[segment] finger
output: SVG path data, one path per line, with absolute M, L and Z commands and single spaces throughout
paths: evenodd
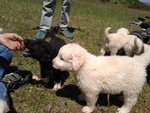
M 18 42 L 14 42 L 12 45 L 12 49 L 15 50 L 20 50 L 21 48 L 21 44 Z
M 20 49 L 22 51 L 26 48 L 23 46 L 21 46 Z
M 17 46 L 17 50 L 21 51 L 24 50 L 24 47 L 20 42 Z
M 25 41 L 22 41 L 20 42 L 23 47 L 25 47 L 24 42 Z
M 12 34 L 14 39 L 18 41 L 23 41 L 23 38 L 17 34 L 13 33 Z
M 16 50 L 17 49 L 17 45 L 16 45 L 12 44 L 14 45 L 9 45 L 9 48 L 12 50 Z
M 17 44 L 17 50 L 24 50 L 25 47 L 23 41 L 21 40 L 22 41 L 18 40 L 14 42 L 15 44 L 16 46 Z
M 25 49 L 25 46 L 23 41 L 21 41 L 20 44 L 20 49 L 23 50 Z

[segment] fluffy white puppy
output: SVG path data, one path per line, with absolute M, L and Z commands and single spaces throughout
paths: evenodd
M 71 43 L 73 44 L 68 44 L 63 46 L 59 51 L 58 55 L 54 58 L 53 63 L 53 67 L 59 70 L 72 72 L 72 73 L 75 77 L 76 82 L 82 93 L 82 97 L 80 94 L 80 97 L 84 98 L 87 104 L 87 105 L 83 107 L 82 112 L 86 113 L 90 113 L 93 111 L 99 95 L 99 93 L 114 94 L 123 93 L 124 103 L 122 107 L 118 109 L 117 108 L 117 113 L 129 113 L 131 109 L 136 102 L 138 96 L 141 91 L 145 81 L 146 81 L 146 76 L 145 67 L 149 64 L 150 60 L 150 52 L 145 53 L 140 56 L 129 57 L 125 56 L 95 56 L 91 54 L 85 49 L 79 45 L 77 44 Z
M 109 33 L 109 31 L 111 28 L 109 27 L 105 29 L 105 38 L 104 38 L 102 46 L 100 51 L 101 55 L 106 55 L 104 54 L 109 53 L 111 55 L 116 55 L 118 51 L 119 50 L 123 48 L 123 47 L 129 40 L 137 38 L 135 35 L 129 35 L 129 33 L 128 29 L 124 28 L 122 28 L 118 29 L 116 33 Z
M 112 27 L 107 27 L 105 30 L 105 37 L 103 41 L 102 47 L 100 52 L 102 53 L 100 54 L 104 55 L 106 52 L 110 52 L 111 55 L 116 55 L 118 50 L 121 49 L 124 44 L 128 41 L 128 38 L 126 38 L 129 33 L 128 29 L 124 28 L 122 28 L 118 29 L 116 33 L 109 33 L 109 31 L 111 28 Z

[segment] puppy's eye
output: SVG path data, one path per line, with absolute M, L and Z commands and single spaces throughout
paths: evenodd
M 61 58 L 59 59 L 64 60 L 62 56 L 59 57 Z

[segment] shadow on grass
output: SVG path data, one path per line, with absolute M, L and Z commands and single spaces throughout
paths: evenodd
M 53 25 L 49 31 L 48 30 L 47 36 L 51 36 L 52 34 L 52 36 L 58 34 L 56 33 L 60 33 L 59 32 L 60 27 L 58 26 L 53 27 Z M 68 30 L 72 33 L 76 31 L 84 32 L 84 30 L 80 28 L 74 27 L 68 27 Z M 41 28 L 38 26 L 33 28 L 31 29 L 33 30 L 37 30 Z
M 79 101 L 78 98 L 79 94 L 81 93 L 79 89 L 76 85 L 73 84 L 69 84 L 71 85 L 66 86 L 62 89 L 56 92 L 56 95 L 62 97 L 68 98 L 80 104 L 81 105 L 86 105 L 86 103 L 84 102 Z M 119 106 L 119 107 L 122 106 L 123 102 L 120 98 L 121 96 L 122 98 L 122 94 L 114 95 L 109 95 L 109 101 L 108 99 L 108 95 L 106 94 L 101 94 L 100 93 L 99 98 L 97 102 L 97 105 L 102 106 L 108 106 L 112 105 Z
M 1 80 L 6 79 L 2 82 L 5 82 L 8 86 L 8 94 L 10 105 L 9 104 L 10 110 L 8 113 L 17 113 L 17 112 L 14 107 L 12 98 L 10 94 L 22 86 L 28 83 L 32 80 L 32 73 L 30 71 L 24 70 L 20 70 L 16 67 L 18 66 L 9 66 L 9 67 L 4 74 L 4 75 L 9 74 L 11 75 L 8 77 L 3 76 L 5 77 Z M 16 73 L 19 78 L 16 78 L 16 75 L 14 81 L 12 78 L 15 76 L 9 73 Z M 12 83 L 9 84 L 9 81 L 12 80 Z
M 11 96 L 9 95 L 11 94 L 8 94 L 10 102 L 10 111 L 7 113 L 17 113 L 17 112 L 13 104 L 13 101 Z

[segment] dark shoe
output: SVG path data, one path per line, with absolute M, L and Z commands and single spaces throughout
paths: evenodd
M 69 28 L 63 27 L 65 28 L 60 28 L 59 31 L 60 34 L 64 35 L 70 39 L 71 39 L 75 38 L 73 37 L 73 33 L 72 33 L 67 29 Z
M 36 35 L 35 39 L 40 39 L 41 40 L 45 38 L 47 34 L 47 30 L 39 30 L 37 34 Z
M 32 79 L 32 73 L 28 71 L 23 71 L 17 70 L 17 71 L 7 74 L 6 74 L 2 80 L 2 82 L 3 82 L 7 85 L 9 92 L 13 91 L 13 90 L 17 89 L 21 86 L 25 84 L 30 82 Z

